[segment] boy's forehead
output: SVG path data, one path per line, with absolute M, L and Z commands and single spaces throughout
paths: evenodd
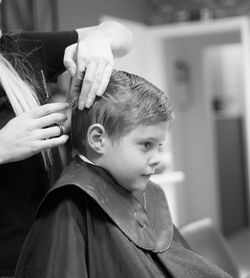
M 165 138 L 167 135 L 169 129 L 170 123 L 167 121 L 163 121 L 155 124 L 147 125 L 141 125 L 132 130 L 130 134 L 135 137 L 143 139 L 145 138 L 150 139 L 152 140 L 157 139 L 165 140 Z

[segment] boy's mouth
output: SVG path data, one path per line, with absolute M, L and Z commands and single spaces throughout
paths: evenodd
M 150 178 L 153 173 L 149 173 L 151 174 L 143 174 L 142 176 L 146 178 Z

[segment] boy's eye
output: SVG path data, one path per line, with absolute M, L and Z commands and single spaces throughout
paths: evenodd
M 142 144 L 145 149 L 150 149 L 150 148 L 152 145 L 152 143 L 150 142 L 145 142 Z

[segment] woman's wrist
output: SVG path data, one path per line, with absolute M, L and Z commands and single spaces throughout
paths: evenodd
M 110 43 L 110 47 L 114 57 L 121 57 L 125 55 L 131 50 L 132 46 L 133 39 L 132 34 L 128 28 L 117 22 L 109 21 L 111 22 L 105 22 L 98 25 L 99 26 L 88 27 L 76 29 L 76 31 L 78 34 L 78 41 L 82 41 L 88 37 L 94 36 L 98 36 L 103 39 Z
M 111 49 L 114 56 L 115 57 L 121 57 L 125 55 L 130 51 L 132 47 L 133 37 L 131 31 L 128 29 L 123 25 L 117 22 L 110 21 L 108 22 L 104 22 L 97 26 L 97 29 L 107 38 L 111 41 Z
M 85 40 L 92 40 L 96 41 L 97 44 L 98 42 L 103 45 L 104 44 L 109 46 L 111 51 L 113 52 L 113 42 L 112 38 L 103 32 L 101 31 L 97 28 L 98 29 L 93 30 L 89 33 L 87 35 L 85 38 Z
M 93 26 L 91 27 L 78 28 L 74 30 L 77 32 L 78 38 L 78 42 L 84 40 L 88 34 L 97 29 L 97 26 Z

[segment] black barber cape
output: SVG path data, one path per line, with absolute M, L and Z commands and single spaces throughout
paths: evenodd
M 163 191 L 156 184 L 149 182 L 144 193 L 133 195 L 117 184 L 107 171 L 99 167 L 83 162 L 80 158 L 76 158 L 65 170 L 59 180 L 45 198 L 40 207 L 35 221 L 27 238 L 18 263 L 15 277 L 38 278 L 44 277 L 73 278 L 153 278 L 169 277 L 184 278 L 227 278 L 231 277 L 208 261 L 184 247 L 179 234 L 173 225 L 166 200 Z

